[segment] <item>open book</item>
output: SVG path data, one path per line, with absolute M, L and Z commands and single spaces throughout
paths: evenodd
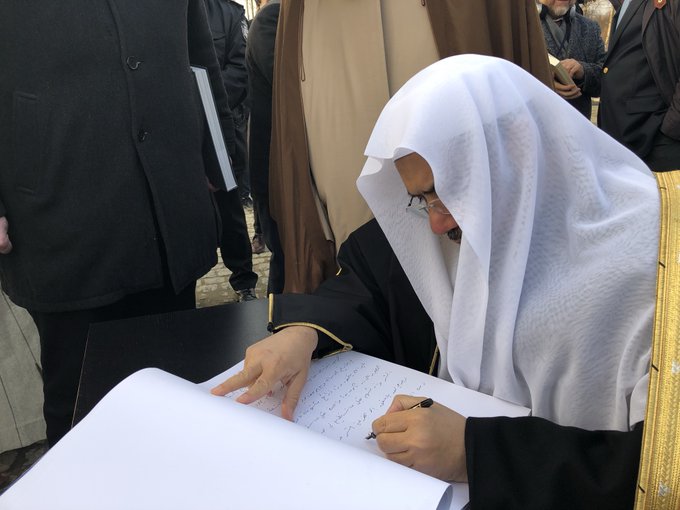
M 564 85 L 571 85 L 575 84 L 569 73 L 562 65 L 559 59 L 551 54 L 548 54 L 549 63 L 554 74 L 556 80 Z
M 385 459 L 374 440 L 365 440 L 373 420 L 383 414 L 397 392 L 430 397 L 468 416 L 527 415 L 529 410 L 430 376 L 356 352 L 347 352 L 314 362 L 293 423 L 278 417 L 280 398 L 275 394 L 250 407 L 211 395 L 207 389 L 239 369 L 239 365 L 199 386 L 157 369 L 145 369 L 132 375 L 115 387 L 92 411 L 22 477 L 0 497 L 0 510 L 142 509 L 146 510 L 277 509 L 434 509 L 461 508 L 468 501 L 466 484 L 451 485 Z

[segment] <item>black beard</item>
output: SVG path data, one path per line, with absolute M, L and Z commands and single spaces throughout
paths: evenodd
M 447 232 L 446 235 L 449 239 L 457 243 L 458 244 L 460 244 L 462 237 L 462 231 L 459 227 L 455 227 Z

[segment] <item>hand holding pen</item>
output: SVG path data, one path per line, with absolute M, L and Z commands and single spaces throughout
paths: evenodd
M 372 431 L 366 439 L 375 439 L 379 448 L 388 459 L 446 481 L 467 481 L 467 474 L 465 452 L 465 430 L 466 418 L 451 409 L 428 398 L 403 395 L 397 395 L 385 414 L 372 422 Z
M 407 410 L 409 410 L 419 408 L 428 408 L 432 406 L 433 402 L 434 401 L 430 398 L 425 398 L 427 399 L 422 400 L 408 408 Z M 372 431 L 370 433 L 365 439 L 369 440 L 370 439 L 374 439 L 378 436 Z

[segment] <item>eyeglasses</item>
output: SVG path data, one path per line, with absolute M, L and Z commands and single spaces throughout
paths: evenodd
M 421 195 L 411 197 L 405 211 L 410 212 L 420 217 L 428 218 L 431 210 L 443 215 L 452 215 L 441 202 L 439 198 L 435 198 L 428 202 L 425 197 Z M 417 203 L 413 203 L 417 199 Z

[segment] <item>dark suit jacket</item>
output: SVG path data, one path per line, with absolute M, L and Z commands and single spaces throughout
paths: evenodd
M 657 8 L 655 0 L 632 0 L 620 21 L 617 14 L 613 21 L 602 81 L 598 123 L 604 130 L 643 158 L 648 154 L 659 131 L 676 140 L 680 140 L 680 4 L 677 0 L 667 0 L 661 8 Z
M 83 309 L 106 305 L 130 293 L 162 286 L 168 275 L 175 289 L 182 289 L 215 265 L 218 232 L 215 209 L 206 182 L 207 157 L 212 164 L 202 108 L 190 63 L 208 67 L 228 146 L 233 144 L 233 126 L 221 82 L 202 0 L 66 0 L 62 1 L 0 2 L 0 120 L 0 216 L 7 215 L 14 251 L 0 257 L 0 278 L 3 288 L 18 305 L 45 312 Z
M 247 95 L 248 78 L 245 63 L 246 40 L 248 27 L 243 6 L 231 0 L 204 0 L 217 58 L 221 70 L 223 82 L 228 94 L 230 108 L 234 110 L 245 102 Z

